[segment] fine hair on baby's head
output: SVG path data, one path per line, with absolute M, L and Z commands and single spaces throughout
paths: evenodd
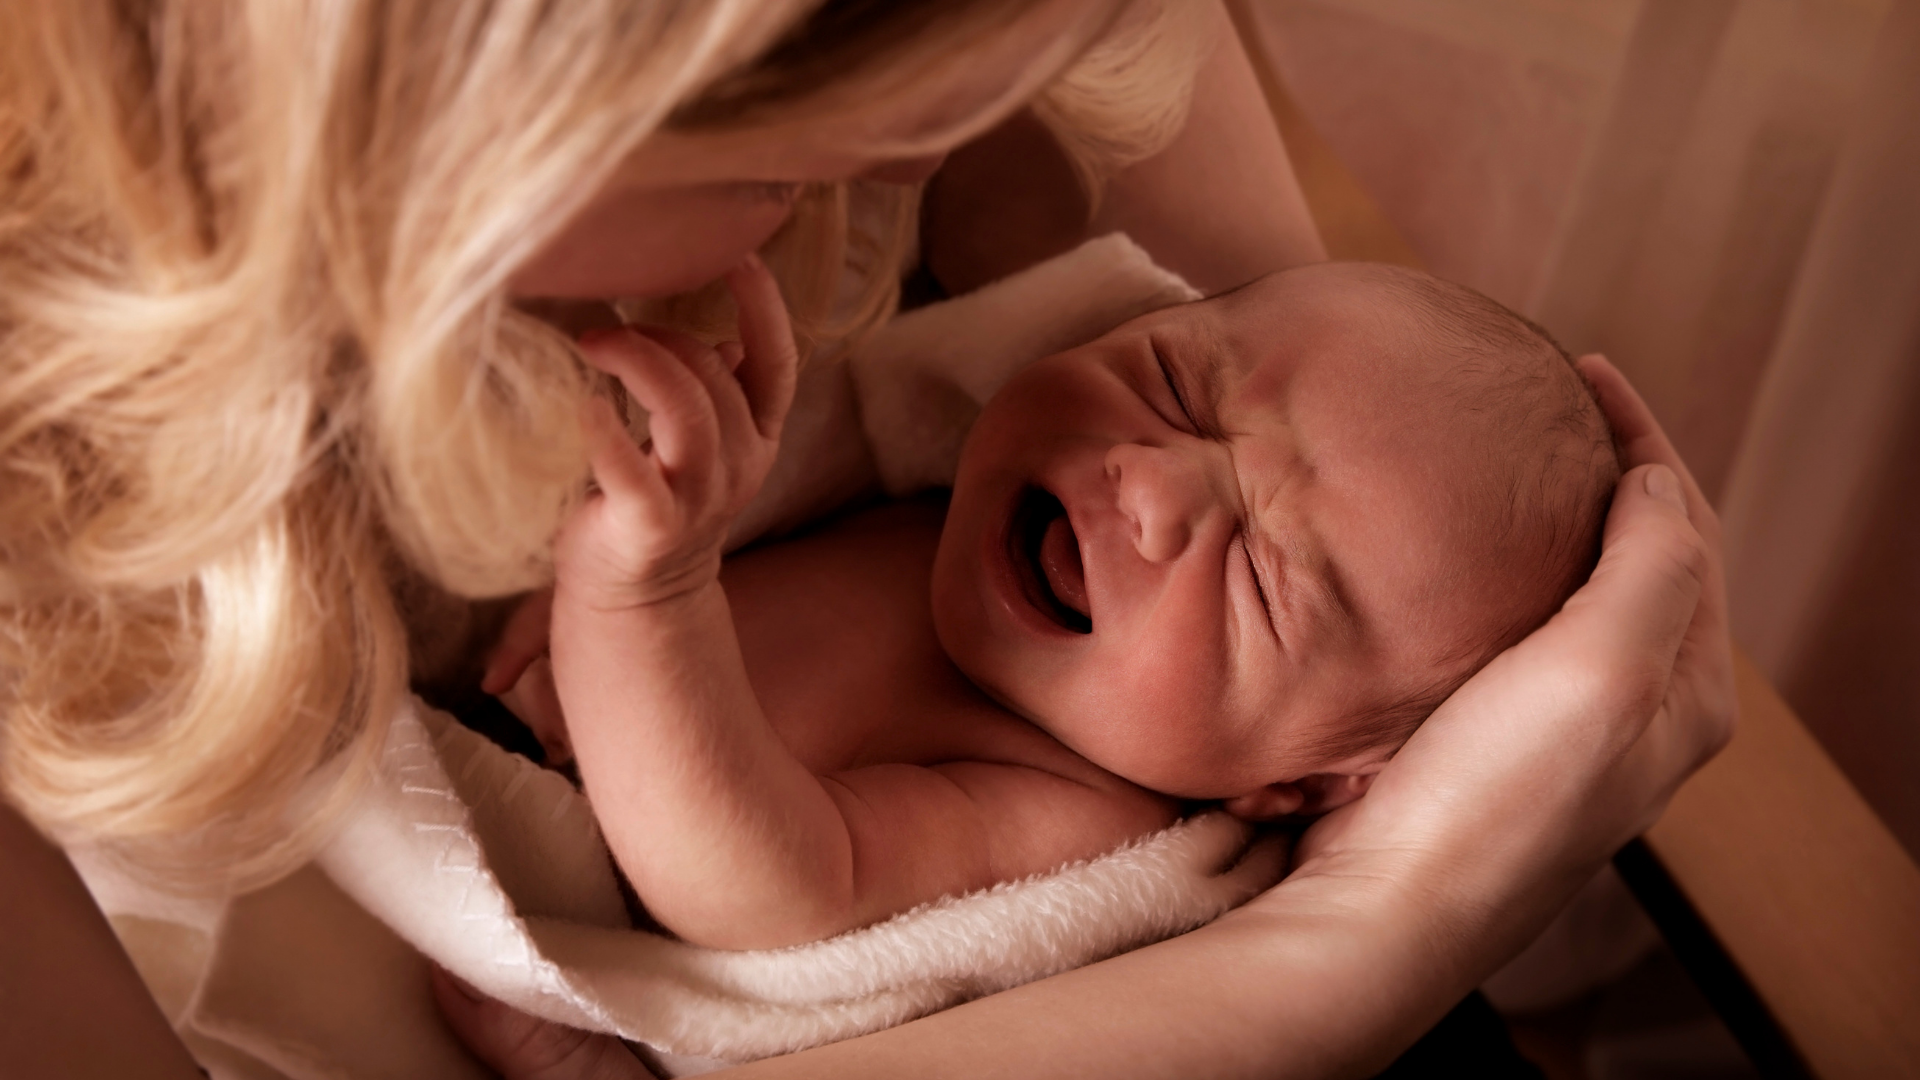
M 1499 534 L 1505 565 L 1506 617 L 1457 642 L 1435 661 L 1445 678 L 1357 717 L 1347 729 L 1326 733 L 1321 753 L 1339 759 L 1370 748 L 1400 745 L 1466 678 L 1548 620 L 1589 577 L 1598 559 L 1603 523 L 1623 467 L 1619 449 L 1593 389 L 1564 348 L 1541 326 L 1474 289 L 1422 273 L 1384 264 L 1347 264 L 1346 268 L 1402 302 L 1446 376 L 1433 384 L 1463 414 L 1479 418 L 1483 445 L 1482 528 Z

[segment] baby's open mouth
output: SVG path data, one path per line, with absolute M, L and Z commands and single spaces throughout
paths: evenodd
M 1060 501 L 1042 488 L 1028 488 L 1021 496 L 1015 510 L 1009 540 L 1013 562 L 1030 601 L 1066 629 L 1083 634 L 1090 633 L 1092 628 L 1083 567 L 1077 537 Z

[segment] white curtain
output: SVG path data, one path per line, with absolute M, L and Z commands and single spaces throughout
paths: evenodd
M 1605 351 L 1643 390 L 1724 515 L 1736 640 L 1757 660 L 1911 852 L 1920 847 L 1920 610 L 1920 118 L 1920 0 L 1253 0 L 1260 35 L 1300 108 L 1433 271 L 1474 286 L 1544 323 L 1571 351 Z

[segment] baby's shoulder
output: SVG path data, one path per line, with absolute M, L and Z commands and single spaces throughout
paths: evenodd
M 1179 817 L 1178 801 L 1131 784 L 1066 751 L 1066 756 L 1030 754 L 1032 746 L 1020 746 L 1000 760 L 977 758 L 946 762 L 932 767 L 961 792 L 976 813 L 1001 880 L 1015 879 L 1107 853 L 1127 842 L 1171 826 Z

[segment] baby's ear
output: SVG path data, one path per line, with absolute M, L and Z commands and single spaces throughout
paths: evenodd
M 1322 814 L 1355 801 L 1364 795 L 1375 778 L 1376 770 L 1353 773 L 1325 773 L 1313 774 L 1300 780 L 1297 786 L 1302 790 L 1303 804 L 1298 812 L 1306 814 Z
M 1307 798 L 1297 783 L 1280 782 L 1268 785 L 1252 792 L 1226 800 L 1222 806 L 1227 812 L 1242 820 L 1254 822 L 1269 821 L 1300 812 Z
M 1223 809 L 1245 821 L 1267 821 L 1289 816 L 1310 816 L 1325 813 L 1356 800 L 1365 794 L 1372 782 L 1378 765 L 1363 772 L 1347 773 L 1314 773 L 1293 782 L 1278 782 L 1224 801 Z

